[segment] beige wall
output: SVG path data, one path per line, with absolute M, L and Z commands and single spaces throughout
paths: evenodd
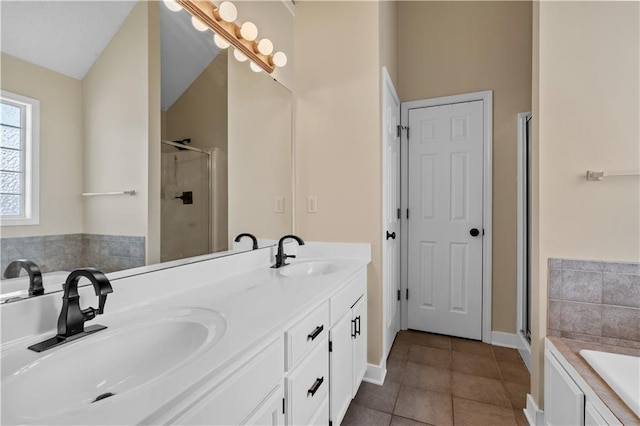
M 82 161 L 82 110 L 81 81 L 74 79 L 3 53 L 1 57 L 0 70 L 0 87 L 11 92 L 40 100 L 40 224 L 29 226 L 5 226 L 0 229 L 1 237 L 18 237 L 75 233 L 81 233 L 83 210 L 81 194 L 83 166 Z
M 493 202 L 492 329 L 497 332 L 516 333 L 516 197 L 517 113 L 531 111 L 531 64 L 532 2 L 452 2 L 408 1 L 398 3 L 398 19 L 399 95 L 402 102 L 493 89 Z
M 161 106 L 161 63 L 160 22 L 160 2 L 148 2 L 148 9 L 149 22 L 148 27 L 148 107 L 147 111 L 148 117 L 148 188 L 146 258 L 147 264 L 160 262 L 161 212 L 161 143 L 160 145 L 162 127 L 160 110 Z
M 169 109 L 166 113 L 164 138 L 170 140 L 177 140 L 191 137 L 191 146 L 203 149 L 217 148 L 216 177 L 215 181 L 216 189 L 215 212 L 214 217 L 217 229 L 213 251 L 227 250 L 228 221 L 227 210 L 227 190 L 228 186 L 227 173 L 227 141 L 228 137 L 227 124 L 228 119 L 227 106 L 228 98 L 227 75 L 227 55 L 226 51 L 217 56 L 212 62 L 196 79 Z
M 82 89 L 84 112 L 84 192 L 136 190 L 137 196 L 115 196 L 93 197 L 85 199 L 84 229 L 86 233 L 147 236 L 147 263 L 158 262 L 159 222 L 156 218 L 149 222 L 149 210 L 159 203 L 159 147 L 155 147 L 160 134 L 160 103 L 156 96 L 149 95 L 159 92 L 159 34 L 150 34 L 149 30 L 160 31 L 157 23 L 149 24 L 150 14 L 156 4 L 139 1 L 83 80 Z M 158 47 L 158 52 L 148 50 L 151 45 Z M 150 65 L 157 67 L 150 73 Z M 150 168 L 151 160 L 157 164 Z
M 381 184 L 380 75 L 379 6 L 377 2 L 303 2 L 296 3 L 294 54 L 295 58 L 296 128 L 295 136 L 296 184 L 296 233 L 305 239 L 312 241 L 360 242 L 372 244 L 372 262 L 368 269 L 368 362 L 378 365 L 382 357 L 381 212 L 382 193 Z M 318 213 L 310 214 L 306 213 L 306 198 L 310 194 L 318 197 Z
M 539 80 L 536 87 L 539 97 L 537 131 L 539 150 L 538 176 L 539 194 L 539 213 L 536 223 L 539 234 L 537 280 L 535 284 L 534 310 L 532 393 L 538 403 L 542 404 L 543 340 L 546 333 L 547 291 L 547 260 L 551 257 L 606 260 L 611 261 L 640 261 L 640 183 L 638 177 L 618 177 L 599 182 L 585 181 L 585 170 L 640 170 L 640 13 L 639 2 L 540 2 L 536 31 L 539 35 Z
M 228 88 L 229 92 L 228 109 L 229 142 L 228 151 L 228 206 L 229 246 L 231 248 L 233 239 L 238 233 L 249 232 L 260 238 L 278 239 L 292 231 L 292 172 L 291 168 L 292 124 L 292 106 L 291 93 L 284 87 L 262 73 L 256 74 L 245 64 L 231 59 L 229 63 Z M 284 197 L 284 213 L 278 213 L 274 211 L 276 197 Z
M 394 86 L 398 90 L 398 1 L 379 1 L 379 35 L 380 61 L 381 67 L 386 66 Z M 379 95 L 382 97 L 382 90 Z

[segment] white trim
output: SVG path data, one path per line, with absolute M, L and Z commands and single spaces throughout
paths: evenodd
M 527 394 L 526 403 L 526 407 L 523 411 L 526 418 L 530 426 L 540 426 L 544 425 L 544 412 L 540 410 L 530 394 Z
M 39 185 L 40 181 L 39 176 L 39 152 L 40 130 L 39 126 L 40 120 L 39 110 L 40 106 L 39 100 L 17 94 L 4 90 L 0 90 L 0 96 L 14 102 L 22 104 L 26 107 L 26 129 L 25 154 L 24 211 L 24 217 L 18 218 L 0 218 L 0 226 L 12 226 L 35 225 L 39 225 Z
M 383 285 L 383 299 L 382 303 L 383 309 L 383 358 L 386 359 L 391 349 L 392 343 L 389 347 L 385 347 L 387 342 L 387 326 L 388 322 L 387 313 L 387 303 L 393 303 L 385 299 L 389 293 L 387 290 L 390 283 L 385 279 L 386 275 L 383 271 L 382 277 Z M 401 106 L 399 98 L 386 66 L 382 66 L 381 98 L 384 98 L 384 90 L 388 88 L 396 103 Z M 385 121 L 384 116 L 387 105 L 383 104 L 381 110 L 381 153 L 383 161 L 383 171 L 384 172 L 385 147 L 384 145 Z M 386 218 L 384 213 L 386 206 L 382 204 L 381 231 L 381 236 L 385 235 L 386 227 Z M 383 173 L 382 191 L 383 204 L 385 201 L 385 190 L 384 173 Z M 382 239 L 383 251 L 383 269 L 389 265 L 384 265 L 384 239 Z M 402 232 L 400 232 L 400 241 L 402 238 Z M 400 317 L 402 310 L 402 303 L 400 309 Z
M 524 329 L 524 303 L 525 299 L 524 290 L 525 277 L 524 262 L 525 251 L 527 243 L 525 234 L 524 211 L 526 202 L 525 198 L 526 190 L 525 184 L 526 168 L 526 147 L 524 146 L 526 139 L 526 124 L 527 118 L 531 117 L 531 112 L 519 113 L 517 117 L 517 274 L 516 278 L 517 292 L 517 309 L 516 330 L 519 332 Z
M 378 385 L 383 385 L 385 377 L 387 372 L 386 367 L 386 359 L 383 359 L 380 365 L 368 364 L 367 363 L 367 367 L 363 381 L 366 382 Z
M 518 350 L 530 374 L 532 370 L 531 361 L 531 348 L 530 344 L 521 332 L 516 335 L 519 341 Z
M 408 116 L 409 110 L 434 106 L 477 101 L 483 101 L 484 134 L 483 191 L 483 226 L 485 234 L 483 240 L 483 278 L 482 325 L 482 341 L 489 344 L 492 338 L 491 331 L 492 300 L 492 187 L 493 117 L 492 113 L 493 109 L 492 90 L 476 92 L 401 103 L 401 122 L 403 127 L 408 126 Z M 407 149 L 401 149 L 402 190 L 401 197 L 401 209 L 404 213 L 408 207 L 408 154 Z M 402 292 L 405 293 L 407 288 L 408 262 L 408 243 L 405 237 L 402 252 L 401 269 L 401 280 Z M 407 305 L 406 298 L 402 298 L 401 309 L 402 328 L 406 329 L 408 324 Z M 402 235 L 407 235 L 408 229 L 405 215 L 401 225 Z M 407 146 L 406 132 L 402 132 L 402 148 Z
M 492 331 L 491 343 L 492 345 L 504 347 L 517 349 L 519 347 L 518 343 L 519 343 L 518 337 L 516 334 L 500 332 Z

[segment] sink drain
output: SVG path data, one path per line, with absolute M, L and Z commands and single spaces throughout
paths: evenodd
M 94 401 L 91 402 L 94 403 L 112 396 L 114 395 L 114 393 L 108 392 L 106 392 L 96 397 Z

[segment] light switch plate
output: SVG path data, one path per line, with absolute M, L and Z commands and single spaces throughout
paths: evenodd
M 318 211 L 318 207 L 317 202 L 318 204 L 317 196 L 308 196 L 307 199 L 307 213 L 317 213 Z

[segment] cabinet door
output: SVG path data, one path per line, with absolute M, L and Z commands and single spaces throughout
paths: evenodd
M 584 409 L 585 397 L 583 393 L 556 359 L 549 351 L 545 351 L 545 394 L 544 398 L 545 406 L 545 424 L 553 426 L 558 425 L 580 425 L 584 424 Z
M 352 319 L 354 323 L 355 335 L 353 339 L 353 386 L 352 395 L 355 396 L 365 374 L 367 366 L 367 307 L 366 294 L 352 307 Z
M 330 355 L 330 419 L 334 425 L 339 425 L 345 414 L 353 395 L 352 390 L 353 385 L 352 380 L 353 375 L 352 336 L 352 317 L 351 310 L 337 321 L 330 331 L 331 350 Z
M 249 418 L 242 422 L 242 424 L 249 425 L 272 426 L 280 426 L 284 425 L 283 403 L 284 399 L 284 394 L 282 386 L 278 386 L 253 414 Z

